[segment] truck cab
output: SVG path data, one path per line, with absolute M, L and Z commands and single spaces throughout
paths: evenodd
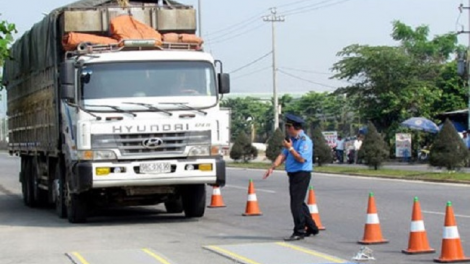
M 149 48 L 148 41 L 138 40 L 127 40 L 122 46 L 109 44 L 108 48 L 88 46 L 79 51 L 68 54 L 69 59 L 61 65 L 61 96 L 62 136 L 69 154 L 66 167 L 73 168 L 72 173 L 78 176 L 76 180 L 63 184 L 56 180 L 56 190 L 67 188 L 79 204 L 85 199 L 114 202 L 119 201 L 142 203 L 154 203 L 165 202 L 170 212 L 184 211 L 187 217 L 198 217 L 203 216 L 206 196 L 204 184 L 221 186 L 225 185 L 225 164 L 218 149 L 229 142 L 229 111 L 219 109 L 219 95 L 229 92 L 229 82 L 226 74 L 216 72 L 215 62 L 211 55 L 191 48 L 191 44 L 181 45 L 175 50 L 168 46 L 163 49 Z M 178 209 L 172 205 L 181 203 Z M 149 50 L 134 50 L 145 47 Z

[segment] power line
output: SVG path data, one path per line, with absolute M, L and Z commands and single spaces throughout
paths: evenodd
M 290 13 L 295 12 L 301 10 L 303 10 L 307 8 L 317 7 L 327 3 L 329 2 L 336 1 L 338 0 L 325 0 L 315 3 L 306 5 L 299 7 L 292 8 L 284 11 L 284 15 L 288 15 Z M 298 2 L 305 2 L 305 0 L 301 1 Z
M 219 34 L 220 32 L 224 33 L 228 30 L 233 28 L 237 28 L 241 26 L 258 20 L 260 16 L 261 16 L 266 12 L 264 11 L 257 14 L 239 22 L 212 32 L 210 32 L 204 35 L 205 37 Z
M 335 87 L 328 85 L 316 82 L 306 79 L 303 78 L 295 75 L 293 75 L 282 70 L 278 70 L 279 72 L 296 79 L 304 81 L 310 83 L 318 85 L 332 89 L 337 89 L 337 87 Z
M 334 6 L 345 3 L 350 1 L 352 0 L 344 0 L 340 1 L 326 5 L 321 6 L 308 9 L 305 9 L 303 8 L 296 12 L 292 12 L 284 15 L 287 16 L 288 16 L 300 14 L 317 10 L 328 7 Z
M 308 73 L 318 74 L 325 75 L 330 75 L 331 77 L 332 73 L 323 72 L 308 70 L 299 69 L 287 67 L 279 67 L 282 69 L 293 71 Z
M 225 39 L 221 40 L 224 36 L 228 36 L 249 26 L 251 26 L 266 12 L 264 11 L 255 15 L 231 25 L 212 32 L 209 32 L 203 36 L 209 39 L 208 42 L 212 42 L 212 43 L 225 41 Z M 328 5 L 320 6 L 322 5 L 336 0 L 323 0 L 323 1 L 300 7 L 290 9 L 283 12 L 285 16 L 303 13 L 315 10 L 322 8 L 336 5 L 351 0 L 345 0 L 334 3 Z M 312 0 L 301 0 L 290 3 L 286 3 L 277 7 L 284 7 L 296 5 L 305 2 L 314 1 Z M 235 37 L 254 30 L 256 28 L 252 28 L 234 36 Z M 232 38 L 232 37 L 226 39 L 228 40 Z
M 224 33 L 225 34 L 218 35 L 214 37 L 206 37 L 211 41 L 217 41 L 221 39 L 228 38 L 225 36 L 229 36 L 234 34 L 243 29 L 247 27 L 253 26 L 255 24 L 251 23 L 250 23 L 233 30 L 230 30 Z M 254 20 L 253 22 L 255 22 Z
M 237 76 L 236 76 L 230 79 L 233 80 L 239 79 L 241 78 L 255 74 L 263 71 L 267 69 L 271 68 L 271 66 L 267 66 L 262 68 L 261 68 L 257 70 L 253 71 L 252 72 Z
M 224 39 L 220 39 L 212 42 L 211 40 L 207 41 L 209 46 L 210 45 L 220 43 L 227 41 L 240 36 L 248 33 L 258 29 L 264 26 L 265 26 L 265 24 L 261 24 L 253 28 L 247 30 L 240 33 Z
M 245 65 L 234 70 L 228 73 L 230 73 L 231 74 L 241 70 L 254 64 L 270 55 L 273 52 L 271 51 L 262 56 Z
M 215 36 L 214 38 L 208 37 L 211 41 L 215 41 L 226 38 L 226 36 L 232 35 L 232 34 L 245 28 L 254 25 L 250 23 L 233 30 L 230 30 L 226 32 L 223 34 Z
M 311 1 L 313 0 L 301 0 L 293 2 L 280 5 L 277 6 L 277 8 L 280 8 L 288 6 L 294 5 L 305 2 Z

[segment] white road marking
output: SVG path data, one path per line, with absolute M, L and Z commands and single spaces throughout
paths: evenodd
M 244 187 L 235 185 L 225 185 L 225 187 L 237 189 L 241 189 L 247 191 L 248 189 L 248 187 Z M 276 193 L 275 191 L 271 190 L 261 189 L 255 188 L 255 191 L 259 192 L 272 193 Z
M 422 213 L 432 214 L 441 215 L 445 215 L 445 213 L 443 212 L 427 211 L 422 211 Z M 464 215 L 454 214 L 455 217 L 468 218 L 470 218 L 470 216 L 468 215 Z

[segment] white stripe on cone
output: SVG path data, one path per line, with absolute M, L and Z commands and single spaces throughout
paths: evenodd
M 367 214 L 366 224 L 379 224 L 379 219 L 378 214 Z
M 249 194 L 248 197 L 248 199 L 246 200 L 251 201 L 257 201 L 257 199 L 256 194 Z
M 220 188 L 214 188 L 213 190 L 213 194 L 216 195 L 221 195 L 221 193 Z
M 444 227 L 443 232 L 443 238 L 446 239 L 456 239 L 460 238 L 457 226 L 452 226 L 448 227 Z
M 420 232 L 425 231 L 425 229 L 424 222 L 421 220 L 417 220 L 419 221 L 412 221 L 411 224 L 411 229 L 410 227 L 411 232 Z
M 318 213 L 318 208 L 316 204 L 312 204 L 314 205 L 308 205 L 309 210 L 311 214 L 316 213 Z

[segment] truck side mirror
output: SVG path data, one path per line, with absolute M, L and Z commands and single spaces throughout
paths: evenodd
M 66 99 L 71 101 L 75 101 L 75 85 L 76 81 L 75 72 L 75 62 L 73 61 L 64 61 L 60 66 L 60 76 L 59 74 L 60 82 L 60 98 L 62 99 Z
M 218 76 L 218 83 L 219 93 L 222 94 L 226 94 L 230 93 L 230 75 L 226 73 L 219 73 Z

